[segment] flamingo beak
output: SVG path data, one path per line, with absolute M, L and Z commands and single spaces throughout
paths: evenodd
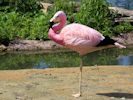
M 50 27 L 51 29 L 54 24 L 55 22 L 55 17 L 54 17 L 52 18 L 51 18 L 49 23 L 50 25 L 49 29 Z
M 54 22 L 54 19 L 56 18 L 52 18 L 51 17 L 50 22 Z
M 50 21 L 49 24 L 50 24 L 49 28 L 53 28 L 52 27 L 54 24 L 55 23 Z
M 57 23 L 60 22 L 60 18 L 58 16 L 54 16 L 54 17 L 50 19 L 50 23 L 51 22 Z
M 51 18 L 50 21 L 50 27 L 51 29 L 54 24 L 55 23 L 59 22 L 59 17 L 57 16 L 55 16 Z

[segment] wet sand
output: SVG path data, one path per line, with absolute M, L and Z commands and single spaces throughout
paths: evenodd
M 0 100 L 133 100 L 133 66 L 128 67 L 114 66 L 98 66 L 98 68 L 96 67 L 84 67 L 83 70 L 83 85 L 82 83 L 83 89 L 83 93 L 82 97 L 76 98 L 72 97 L 71 94 L 78 92 L 78 77 L 79 69 L 78 67 L 74 68 L 59 68 L 45 69 L 41 69 L 35 70 L 37 69 L 17 70 L 6 70 L 0 71 Z

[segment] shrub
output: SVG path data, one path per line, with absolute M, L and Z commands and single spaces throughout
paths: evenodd
M 5 11 L 3 12 L 7 11 L 6 12 L 16 11 L 21 13 L 25 13 L 29 12 L 34 14 L 38 12 L 40 9 L 41 8 L 39 2 L 41 0 L 12 0 L 14 1 L 11 0 L 9 1 L 3 1 L 2 5 L 1 3 L 0 11 Z
M 6 39 L 11 40 L 12 40 L 17 36 L 22 37 L 20 38 L 33 39 L 45 39 L 47 38 L 47 34 L 49 25 L 48 20 L 49 17 L 40 12 L 41 13 L 37 14 L 33 17 L 30 16 L 30 14 L 22 15 L 16 12 L 11 12 L 9 13 L 0 13 L 0 24 L 1 22 L 0 29 L 0 40 Z
M 40 7 L 39 0 L 17 0 L 15 6 L 15 10 L 19 12 L 25 13 L 30 12 L 31 14 L 31 12 L 35 14 L 36 13 L 40 10 Z
M 81 0 L 81 6 L 80 10 L 76 15 L 76 21 L 83 24 L 91 27 L 94 28 L 99 31 L 105 35 L 109 34 L 108 35 L 112 33 L 111 26 L 111 20 L 110 20 L 112 17 L 110 10 L 108 9 L 108 5 L 106 1 L 107 0 Z
M 40 14 L 42 15 L 37 15 L 33 17 L 31 23 L 29 25 L 29 34 L 31 35 L 26 38 L 30 39 L 34 39 L 41 40 L 39 39 L 44 40 L 48 38 L 48 34 L 47 36 L 48 32 L 49 26 L 49 18 L 50 20 L 49 15 Z
M 50 12 L 54 14 L 55 13 L 60 10 L 64 11 L 67 15 L 68 21 L 69 23 L 71 19 L 71 18 L 76 11 L 75 6 L 76 8 L 76 4 L 75 0 L 55 0 L 54 3 L 53 7 L 52 7 Z
M 113 31 L 118 34 L 123 33 L 129 32 L 133 30 L 133 26 L 128 22 L 123 22 L 119 24 L 120 25 L 115 26 Z
M 7 40 L 12 40 L 14 37 L 15 36 L 17 27 L 15 27 L 15 25 L 19 20 L 18 21 L 18 16 L 19 14 L 14 12 L 8 13 L 4 13 L 0 12 L 0 24 L 1 22 L 0 29 L 0 41 L 6 40 L 9 41 Z

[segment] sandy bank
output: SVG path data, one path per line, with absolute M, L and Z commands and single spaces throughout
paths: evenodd
M 79 98 L 78 99 L 71 96 L 71 94 L 76 92 L 77 90 L 78 92 L 78 76 L 79 68 L 59 68 L 49 69 L 37 70 L 33 69 L 23 70 L 10 70 L 0 71 L 0 100 L 120 100 L 124 99 L 129 100 L 133 100 L 133 66 L 131 67 L 111 66 L 99 66 L 99 70 L 95 67 L 85 67 L 83 70 L 83 96 Z

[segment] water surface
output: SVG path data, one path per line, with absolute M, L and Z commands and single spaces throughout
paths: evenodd
M 47 68 L 64 67 L 78 67 L 79 65 L 80 59 L 78 54 L 74 52 L 63 52 L 61 53 L 57 52 L 52 53 L 34 52 L 11 52 L 9 53 L 0 53 L 0 70 L 15 69 L 21 69 L 38 68 L 44 69 Z M 88 54 L 83 57 L 84 66 L 104 65 L 120 65 L 124 66 L 124 65 L 128 66 L 133 65 L 133 48 L 130 48 L 130 47 L 126 49 L 117 49 L 115 48 L 98 51 Z
M 107 0 L 107 2 L 108 2 L 113 6 L 121 7 L 124 8 L 133 10 L 133 0 Z

